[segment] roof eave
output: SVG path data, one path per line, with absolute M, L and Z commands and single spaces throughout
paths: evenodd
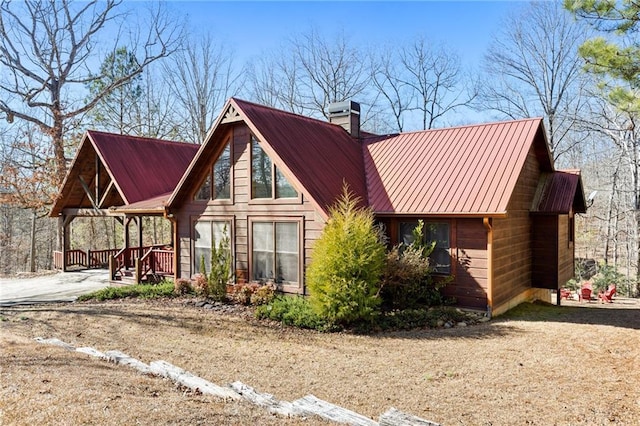
M 407 212 L 385 211 L 374 211 L 375 216 L 402 217 L 431 217 L 454 218 L 483 218 L 487 217 L 494 218 L 505 218 L 509 215 L 506 211 L 502 212 Z

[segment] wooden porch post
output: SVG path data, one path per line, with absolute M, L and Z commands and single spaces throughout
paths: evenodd
M 138 253 L 138 258 L 142 258 L 144 254 L 143 245 L 143 218 L 142 216 L 138 216 L 136 217 L 136 221 L 138 232 L 138 246 L 139 248 Z
M 123 222 L 124 241 L 125 255 L 124 263 L 125 269 L 128 269 L 130 265 L 129 264 L 129 258 L 128 254 L 130 246 L 129 239 L 129 225 L 132 218 L 126 216 Z
M 67 259 L 66 252 L 70 249 L 70 245 L 69 226 L 75 216 L 68 216 L 62 215 L 59 219 L 59 229 L 61 229 L 60 244 L 61 249 L 62 253 L 63 262 L 62 267 L 63 272 L 67 272 Z

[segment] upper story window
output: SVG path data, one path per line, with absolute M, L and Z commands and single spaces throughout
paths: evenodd
M 431 242 L 435 241 L 435 248 L 429 257 L 436 273 L 451 274 L 450 240 L 449 223 L 439 222 L 424 222 L 424 227 L 423 234 L 425 242 Z M 413 231 L 418 223 L 416 222 L 401 222 L 399 225 L 399 237 L 398 241 L 405 244 L 411 244 L 414 238 Z
M 231 197 L 231 150 L 230 143 L 227 143 L 224 149 L 218 159 L 213 166 L 210 174 L 205 179 L 195 197 L 196 200 L 229 200 Z
M 297 192 L 278 168 L 273 164 L 271 160 L 259 144 L 253 135 L 251 138 L 251 199 L 264 199 L 297 198 L 298 194 Z

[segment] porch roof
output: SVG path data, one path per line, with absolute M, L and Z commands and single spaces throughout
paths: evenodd
M 50 213 L 54 217 L 60 215 L 65 208 L 97 208 L 104 209 L 129 205 L 148 200 L 152 204 L 154 199 L 173 190 L 195 155 L 199 146 L 191 144 L 147 138 L 114 134 L 90 130 L 84 136 Z

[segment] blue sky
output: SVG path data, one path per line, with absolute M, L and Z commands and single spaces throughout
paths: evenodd
M 499 29 L 501 19 L 509 12 L 523 6 L 524 2 L 508 1 L 432 1 L 386 2 L 349 1 L 337 2 L 303 1 L 270 2 L 226 1 L 202 1 L 180 2 L 175 1 L 169 4 L 179 13 L 187 13 L 192 28 L 207 29 L 230 43 L 239 59 L 247 59 L 278 48 L 286 38 L 304 32 L 313 27 L 329 37 L 344 30 L 351 42 L 360 47 L 375 46 L 412 40 L 419 35 L 431 40 L 444 43 L 459 54 L 465 67 L 474 67 L 478 64 L 490 41 L 491 35 Z

